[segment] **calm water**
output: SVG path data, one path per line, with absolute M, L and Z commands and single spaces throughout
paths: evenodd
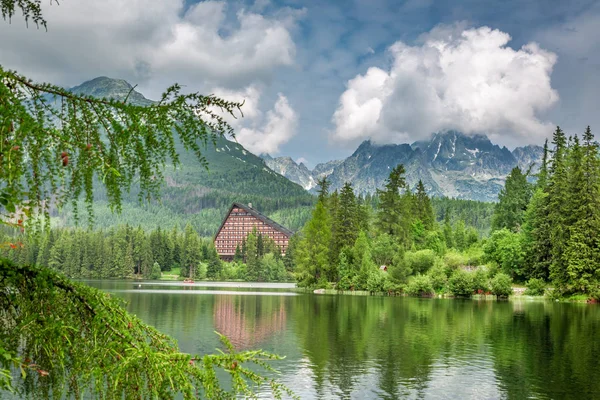
M 263 349 L 288 357 L 274 366 L 282 372 L 281 380 L 303 398 L 474 399 L 600 399 L 600 305 L 566 304 L 537 301 L 512 301 L 508 302 L 296 294 L 285 284 L 241 284 L 235 283 L 192 285 L 176 283 L 145 283 L 94 281 L 87 284 L 112 292 L 128 301 L 127 309 L 146 322 L 177 338 L 183 351 L 197 353 L 214 352 L 219 343 L 214 330 L 227 335 L 238 349 Z

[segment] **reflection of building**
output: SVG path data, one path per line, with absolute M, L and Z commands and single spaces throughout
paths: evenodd
M 222 259 L 227 260 L 232 260 L 238 245 L 241 247 L 243 241 L 254 228 L 261 234 L 269 237 L 278 245 L 281 250 L 282 254 L 285 254 L 292 232 L 264 215 L 253 209 L 251 203 L 247 206 L 239 203 L 233 203 L 217 233 L 214 241 L 217 252 Z
M 216 331 L 226 336 L 236 349 L 246 349 L 254 346 L 276 333 L 285 329 L 286 321 L 286 311 L 283 298 L 270 312 L 260 316 L 255 306 L 244 310 L 243 297 L 222 295 L 216 297 L 216 302 L 214 308 L 214 321 Z

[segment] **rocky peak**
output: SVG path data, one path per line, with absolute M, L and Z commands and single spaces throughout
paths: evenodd
M 85 82 L 78 86 L 71 88 L 70 91 L 77 94 L 81 94 L 98 98 L 106 98 L 120 100 L 128 99 L 128 103 L 139 105 L 150 105 L 154 102 L 146 98 L 140 93 L 136 91 L 130 83 L 122 79 L 115 79 L 107 77 L 98 77 Z

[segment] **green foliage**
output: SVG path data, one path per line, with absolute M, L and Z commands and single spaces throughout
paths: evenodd
M 175 341 L 126 312 L 119 301 L 108 294 L 81 284 L 70 281 L 63 276 L 45 268 L 15 265 L 0 259 L 0 290 L 7 296 L 0 296 L 0 308 L 12 310 L 3 314 L 3 322 L 0 326 L 0 350 L 5 356 L 0 358 L 0 382 L 6 387 L 6 371 L 11 368 L 21 369 L 22 373 L 11 387 L 21 396 L 35 394 L 35 398 L 59 398 L 63 395 L 78 398 L 91 391 L 99 398 L 158 398 L 171 399 L 181 394 L 185 400 L 200 397 L 213 398 L 235 398 L 237 394 L 254 397 L 253 385 L 265 383 L 271 386 L 274 395 L 279 397 L 288 390 L 275 381 L 262 377 L 246 365 L 253 364 L 272 370 L 266 361 L 279 358 L 263 351 L 250 351 L 236 352 L 226 339 L 221 337 L 226 351 L 216 355 L 192 355 L 179 352 Z M 224 372 L 231 377 L 232 392 L 225 391 L 217 379 L 217 369 Z
M 463 266 L 468 266 L 468 258 L 461 253 L 456 251 L 449 251 L 443 256 L 444 263 L 447 268 L 447 273 L 450 274 L 455 270 Z
M 513 231 L 519 231 L 524 221 L 525 213 L 526 209 L 531 197 L 531 185 L 527 180 L 527 174 L 523 174 L 519 167 L 515 167 L 508 176 L 504 187 L 499 194 L 499 200 L 494 211 L 494 215 L 492 221 L 492 230 L 507 229 Z
M 332 217 L 332 230 L 333 234 L 332 239 L 332 259 L 335 263 L 342 247 L 350 243 L 354 243 L 358 236 L 360 230 L 359 211 L 359 207 L 351 184 L 346 183 L 341 190 L 339 194 L 339 201 L 335 201 L 336 207 L 330 214 Z
M 430 230 L 434 228 L 435 219 L 433 209 L 430 198 L 428 196 L 425 191 L 425 188 L 422 181 L 420 179 L 416 187 L 415 202 L 415 215 L 416 219 L 422 222 L 426 230 Z
M 455 296 L 466 297 L 470 297 L 473 293 L 474 289 L 473 274 L 463 269 L 456 269 L 452 274 L 449 279 L 449 289 Z
M 523 279 L 525 275 L 524 259 L 525 255 L 522 242 L 523 238 L 521 234 L 512 232 L 505 228 L 492 233 L 484 246 L 484 250 L 487 260 L 498 264 L 504 273 L 508 274 L 515 279 Z
M 366 290 L 372 293 L 379 293 L 387 291 L 386 283 L 388 279 L 388 274 L 385 272 L 378 269 L 370 269 L 366 284 Z
M 307 224 L 302 233 L 303 238 L 299 242 L 295 252 L 296 274 L 299 285 L 310 287 L 322 279 L 328 280 L 332 281 L 337 278 L 335 269 L 331 268 L 330 259 L 331 227 L 330 217 L 322 201 L 318 202 L 311 219 Z
M 500 272 L 494 276 L 491 281 L 491 292 L 498 297 L 507 297 L 513 293 L 512 285 L 512 281 L 511 277 L 507 274 Z
M 524 294 L 532 296 L 542 296 L 545 294 L 546 288 L 546 281 L 545 283 L 542 279 L 536 278 L 532 278 L 527 281 L 526 287 L 527 285 L 527 288 Z
M 395 256 L 402 251 L 398 243 L 394 239 L 391 235 L 387 234 L 379 234 L 373 241 L 371 249 L 372 258 L 376 265 L 383 265 L 388 266 L 392 264 Z
M 443 198 L 433 197 L 431 201 L 436 220 L 444 225 L 447 223 L 450 227 L 454 226 L 459 221 L 464 221 L 466 226 L 474 227 L 480 235 L 487 235 L 490 230 L 492 217 L 494 212 L 495 204 L 491 203 L 471 200 L 463 200 L 447 198 Z
M 412 296 L 429 296 L 434 294 L 434 289 L 430 277 L 427 275 L 421 275 L 419 274 L 414 276 L 410 279 L 406 288 L 406 293 Z
M 490 289 L 489 277 L 487 271 L 483 267 L 479 267 L 472 273 L 473 289 L 474 292 L 481 294 L 488 292 Z
M 419 250 L 421 251 L 409 252 L 405 252 L 405 260 L 407 267 L 411 269 L 414 273 L 421 274 L 425 274 L 434 264 L 436 256 L 433 250 Z
M 226 133 L 233 134 L 232 129 L 214 107 L 218 107 L 230 114 L 239 109 L 240 104 L 198 94 L 181 94 L 180 86 L 174 85 L 167 89 L 158 103 L 142 106 L 112 99 L 96 99 L 74 93 L 53 85 L 33 83 L 24 76 L 0 68 L 0 113 L 3 117 L 0 134 L 4 138 L 0 152 L 7 153 L 0 160 L 0 168 L 4 177 L 1 191 L 15 204 L 20 206 L 25 199 L 32 209 L 43 210 L 49 221 L 49 202 L 44 200 L 52 196 L 57 206 L 71 201 L 76 220 L 78 216 L 78 199 L 83 198 L 91 218 L 95 184 L 103 186 L 110 205 L 120 212 L 124 191 L 135 181 L 138 187 L 138 199 L 148 199 L 156 196 L 164 180 L 163 167 L 169 161 L 176 166 L 179 162 L 179 156 L 175 147 L 175 138 L 195 154 L 200 163 L 207 164 L 201 149 L 209 142 Z
M 405 208 L 406 196 L 401 195 L 400 190 L 406 189 L 405 170 L 403 165 L 400 164 L 393 168 L 385 184 L 385 189 L 376 191 L 379 198 L 379 209 L 376 224 L 381 233 L 386 233 L 399 238 L 402 242 L 406 242 L 407 236 L 407 223 L 409 220 L 410 209 Z
M 436 260 L 432 268 L 428 271 L 427 275 L 429 278 L 432 287 L 435 292 L 442 292 L 446 287 L 448 283 L 448 277 L 446 273 L 444 264 L 441 259 L 436 259 Z
M 563 131 L 558 126 L 554 134 L 552 155 L 548 165 L 548 150 L 546 145 L 544 151 L 544 164 L 540 173 L 536 190 L 530 202 L 525 216 L 524 237 L 522 243 L 525 261 L 529 266 L 525 271 L 526 278 L 549 279 L 554 287 L 553 295 L 559 296 L 577 293 L 586 293 L 591 295 L 600 285 L 598 270 L 600 263 L 600 241 L 596 238 L 600 225 L 600 162 L 598 156 L 598 147 L 589 127 L 585 131 L 582 144 L 577 136 L 567 139 Z
M 160 265 L 156 262 L 154 262 L 151 272 L 148 278 L 153 280 L 157 280 L 161 278 L 161 270 Z

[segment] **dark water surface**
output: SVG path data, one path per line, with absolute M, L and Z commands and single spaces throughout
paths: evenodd
M 288 284 L 249 284 L 227 283 L 194 284 L 146 282 L 140 283 L 112 281 L 88 281 L 90 285 L 109 291 L 126 300 L 128 310 L 156 328 L 175 337 L 183 351 L 195 353 L 214 353 L 219 344 L 215 331 L 226 334 L 238 349 L 263 349 L 288 357 L 274 365 L 282 374 L 280 378 L 302 398 L 475 399 L 600 399 L 600 306 L 520 300 L 505 302 L 445 299 L 422 299 L 399 297 L 376 297 L 319 295 L 294 293 Z

